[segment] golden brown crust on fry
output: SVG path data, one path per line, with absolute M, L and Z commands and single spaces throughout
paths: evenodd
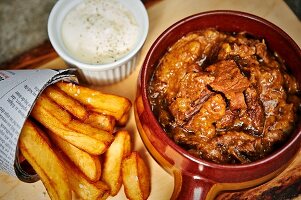
M 21 133 L 19 139 L 19 147 L 21 152 L 26 159 L 31 165 L 35 171 L 39 174 L 40 178 L 45 186 L 51 199 L 64 200 L 71 200 L 71 190 L 65 173 L 65 169 L 63 164 L 52 149 L 52 148 L 47 140 L 45 140 L 42 132 L 36 128 L 34 124 L 28 120 L 27 120 L 24 125 Z M 43 156 L 41 156 L 41 152 L 43 152 Z
M 61 154 L 60 153 L 60 158 L 63 162 L 66 168 L 66 172 L 68 177 L 69 183 L 72 189 L 80 198 L 80 199 L 87 200 L 95 200 L 102 199 L 107 196 L 108 191 L 109 193 L 109 188 L 104 182 L 100 181 L 92 182 L 88 181 L 85 177 L 73 164 L 65 155 Z
M 63 82 L 60 82 L 56 83 L 56 87 L 57 86 L 66 93 L 83 104 L 87 106 L 90 110 L 100 113 L 113 116 L 117 121 L 118 122 L 119 122 L 121 118 L 126 114 L 124 113 L 128 113 L 132 105 L 129 99 L 119 96 L 110 94 L 106 94 L 99 91 L 84 87 L 70 83 Z
M 124 115 L 119 119 L 121 120 L 117 121 L 117 125 L 120 126 L 125 126 L 128 121 L 130 116 L 130 112 L 128 112 L 124 113 Z
M 113 133 L 115 126 L 115 118 L 112 116 L 102 114 L 94 112 L 90 112 L 88 116 L 83 122 L 89 124 L 94 127 L 100 129 L 104 130 L 110 133 Z
M 150 176 L 149 171 L 146 165 L 142 159 L 137 152 L 132 152 L 128 157 L 123 160 L 122 167 L 122 177 L 124 186 L 124 190 L 126 195 L 128 199 L 133 200 L 143 200 L 147 199 L 150 193 Z
M 79 168 L 79 169 L 89 180 L 94 182 L 99 180 L 99 179 L 101 175 L 101 167 L 100 158 L 97 156 L 91 155 L 88 153 L 78 148 L 66 141 L 62 139 L 55 134 L 49 131 L 48 135 L 51 139 L 56 145 L 56 146 L 60 148 L 69 159 L 73 162 L 75 166 Z
M 142 193 L 143 199 L 147 199 L 150 193 L 150 175 L 149 170 L 143 159 L 137 153 L 137 162 L 138 174 L 140 186 Z
M 75 118 L 80 120 L 87 124 L 89 124 L 94 127 L 112 133 L 115 127 L 115 118 L 112 116 L 99 113 L 91 111 L 89 111 L 82 105 L 76 100 L 55 86 L 48 86 L 44 91 L 40 98 L 37 100 L 37 104 L 39 104 L 49 111 L 56 110 L 58 111 L 53 113 L 53 114 L 57 116 L 64 124 L 68 125 L 72 118 L 76 117 Z
M 137 153 L 132 153 L 132 146 L 130 134 L 124 130 L 119 130 L 115 133 L 115 125 L 124 126 L 129 119 L 130 115 L 131 102 L 126 98 L 114 95 L 102 93 L 98 91 L 69 83 L 60 82 L 45 89 L 37 100 L 33 109 L 30 115 L 39 125 L 43 131 L 30 121 L 27 120 L 22 131 L 20 138 L 19 146 L 24 157 L 32 166 L 37 173 L 41 178 L 51 199 L 66 200 L 72 198 L 72 190 L 80 199 L 95 200 L 100 200 L 107 199 L 110 195 L 115 196 L 120 190 L 122 183 L 125 183 L 125 188 L 126 194 L 129 199 L 146 199 L 149 194 L 149 173 L 147 167 Z
M 103 153 L 108 147 L 113 140 L 113 136 L 110 134 L 103 131 L 95 132 L 91 132 L 83 130 L 83 132 L 79 132 L 71 129 L 62 124 L 61 121 L 54 117 L 53 115 L 38 104 L 36 104 L 31 113 L 34 118 L 48 129 L 60 137 L 69 142 L 75 146 L 91 154 L 95 155 L 99 155 Z M 69 122 L 69 126 L 71 122 L 75 129 L 82 125 L 82 124 L 73 120 Z
M 130 151 L 128 143 L 130 142 L 130 137 L 127 131 L 119 131 L 115 134 L 115 138 L 114 140 L 108 149 L 104 154 L 103 161 L 104 159 L 103 167 L 102 180 L 107 183 L 110 188 L 110 194 L 111 196 L 115 196 L 118 192 L 119 191 L 122 184 L 121 170 L 122 160 L 129 152 L 127 151 Z
M 54 85 L 51 85 L 44 90 L 43 93 L 44 94 L 59 105 L 60 106 L 77 118 L 83 120 L 84 120 L 87 118 L 88 114 L 88 112 L 83 105 L 81 105 L 78 101 L 71 97 Z

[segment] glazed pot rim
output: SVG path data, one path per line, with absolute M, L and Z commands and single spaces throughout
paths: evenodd
M 259 160 L 245 164 L 220 164 L 208 161 L 194 156 L 184 149 L 176 144 L 173 140 L 168 137 L 155 117 L 151 109 L 148 98 L 147 93 L 149 81 L 147 78 L 148 69 L 150 64 L 150 60 L 155 50 L 156 52 L 156 47 L 165 37 L 169 35 L 171 31 L 184 24 L 191 20 L 204 16 L 215 15 L 230 15 L 243 18 L 250 20 L 256 21 L 264 26 L 267 26 L 273 29 L 284 38 L 299 55 L 299 60 L 301 57 L 301 51 L 298 45 L 294 42 L 292 38 L 276 25 L 262 18 L 252 14 L 244 12 L 239 11 L 227 10 L 214 10 L 212 11 L 202 12 L 187 17 L 173 24 L 169 27 L 154 41 L 147 54 L 144 61 L 140 72 L 140 76 L 139 83 L 141 87 L 141 94 L 144 107 L 148 116 L 149 121 L 153 122 L 154 128 L 158 130 L 157 134 L 164 142 L 170 146 L 176 151 L 191 161 L 206 166 L 218 169 L 226 169 L 233 170 L 240 169 L 238 170 L 253 168 L 263 164 L 272 163 L 280 156 L 284 156 L 287 151 L 295 144 L 301 141 L 301 124 L 299 119 L 298 123 L 295 129 L 291 134 L 291 136 L 282 146 L 265 157 Z

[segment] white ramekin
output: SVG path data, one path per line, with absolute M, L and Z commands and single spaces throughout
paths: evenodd
M 91 64 L 82 62 L 71 55 L 68 51 L 64 44 L 61 33 L 63 20 L 70 10 L 76 6 L 84 0 L 61 0 L 56 3 L 51 12 L 48 19 L 48 35 L 51 43 L 55 50 L 64 61 L 71 67 L 77 67 L 79 72 L 84 79 L 90 84 L 97 85 L 106 85 L 110 84 L 115 83 L 127 77 L 135 69 L 140 50 L 144 43 L 148 32 L 149 24 L 147 12 L 144 6 L 140 0 L 125 0 L 127 1 L 117 0 L 121 3 L 129 10 L 132 12 L 139 26 L 139 30 L 138 39 L 135 45 L 129 53 L 115 62 L 106 64 Z

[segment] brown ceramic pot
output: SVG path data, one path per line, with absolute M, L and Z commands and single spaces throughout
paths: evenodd
M 292 160 L 300 148 L 301 139 L 300 122 L 297 123 L 297 126 L 291 137 L 283 146 L 267 157 L 263 159 L 249 164 L 233 165 L 225 165 L 212 163 L 193 156 L 173 142 L 165 133 L 156 119 L 152 112 L 147 95 L 148 85 L 153 72 L 159 60 L 173 43 L 189 32 L 211 27 L 217 28 L 218 30 L 232 32 L 245 31 L 259 38 L 264 38 L 269 48 L 277 52 L 285 61 L 287 66 L 294 74 L 301 86 L 301 50 L 289 36 L 279 28 L 266 20 L 250 14 L 240 12 L 228 11 L 211 11 L 197 14 L 186 18 L 174 24 L 161 34 L 151 47 L 146 57 L 142 67 L 138 81 L 138 86 L 135 104 L 135 117 L 138 129 L 145 145 L 156 161 L 170 173 L 174 176 L 175 180 L 174 192 L 171 199 L 212 199 L 220 192 L 226 190 L 236 190 L 251 187 L 262 183 L 272 178 L 281 172 Z

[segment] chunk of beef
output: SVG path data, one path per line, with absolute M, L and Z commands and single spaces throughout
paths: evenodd
M 221 119 L 216 122 L 216 127 L 217 131 L 223 132 L 224 131 L 231 130 L 233 126 L 234 122 L 234 121 L 237 117 L 239 113 L 234 111 L 233 113 L 230 109 L 226 109 L 225 114 Z
M 230 108 L 231 110 L 242 109 L 246 109 L 246 104 L 244 98 L 243 92 L 250 84 L 249 80 L 241 74 L 239 69 L 236 64 L 233 60 L 228 60 L 224 61 L 221 61 L 217 63 L 206 68 L 206 71 L 210 72 L 210 74 L 214 76 L 215 80 L 209 84 L 213 89 L 213 90 L 224 93 L 226 97 L 230 102 Z
M 187 67 L 192 64 L 201 53 L 202 51 L 200 43 L 194 40 L 188 42 L 185 40 L 181 41 L 181 39 L 178 43 L 177 47 L 173 47 L 167 55 L 161 61 L 160 65 L 154 77 L 160 82 L 158 83 L 162 85 L 161 89 L 164 93 L 168 102 L 171 103 L 174 98 L 178 92 L 180 80 L 184 77 L 187 72 Z M 194 35 L 189 36 L 194 38 Z
M 203 103 L 209 98 L 212 93 L 211 91 L 207 89 L 207 84 L 213 81 L 214 77 L 210 76 L 209 74 L 203 73 L 191 73 L 186 74 L 180 82 L 179 85 L 179 90 L 173 103 L 169 107 L 170 112 L 171 112 L 175 119 L 175 122 L 181 125 L 199 111 Z
M 263 63 L 267 65 L 272 68 L 279 69 L 285 69 L 285 66 L 280 61 L 279 63 L 280 58 L 278 58 L 274 55 L 271 55 L 271 51 L 270 53 L 267 49 L 266 43 L 265 45 L 264 39 L 262 42 L 258 43 L 255 45 L 256 51 L 256 56 L 260 58 L 258 59 Z
M 300 93 L 298 86 L 298 82 L 297 84 L 296 78 L 286 73 L 285 72 L 283 76 L 284 80 L 284 85 L 286 90 L 288 94 L 294 95 L 298 94 L 299 91 Z
M 223 131 L 227 130 L 234 131 L 244 131 L 257 136 L 263 136 L 263 131 L 265 116 L 265 114 L 262 102 L 260 100 L 259 95 L 256 89 L 252 87 L 250 87 L 245 90 L 244 95 L 245 93 L 245 99 L 247 107 L 245 111 L 243 112 L 232 112 L 231 110 L 227 110 L 225 116 L 219 121 L 218 121 L 216 126 L 218 130 Z
M 263 106 L 259 98 L 259 94 L 257 92 L 255 88 L 251 87 L 246 89 L 245 93 L 245 97 L 247 106 L 247 110 L 245 114 L 239 118 L 243 123 L 243 128 L 254 135 L 261 136 L 263 131 L 264 123 L 265 118 Z
M 184 127 L 188 130 L 193 132 L 198 136 L 200 137 L 211 138 L 215 136 L 215 128 L 214 124 L 223 116 L 225 115 L 226 105 L 226 104 L 223 98 L 220 94 L 216 94 L 216 95 L 210 97 L 203 105 L 199 112 L 195 115 L 192 118 Z
M 255 59 L 256 61 L 256 55 L 255 57 L 256 51 L 256 44 L 261 42 L 259 40 L 251 39 L 246 38 L 246 37 L 245 33 L 241 33 L 235 36 L 228 36 L 224 41 L 221 46 L 221 48 L 218 55 L 218 60 L 228 60 L 229 58 L 238 57 L 242 59 Z
M 165 94 L 164 98 L 171 104 L 178 92 L 179 88 L 179 83 L 181 79 L 185 76 L 187 72 L 193 71 L 196 67 L 199 60 L 202 55 L 208 55 L 212 48 L 216 46 L 225 36 L 217 31 L 212 29 L 208 29 L 196 33 L 192 33 L 184 37 L 179 40 L 172 46 L 170 48 L 164 57 L 160 61 L 159 65 L 155 73 L 154 77 L 161 91 L 156 91 Z
M 262 43 L 258 43 L 255 45 L 256 51 L 257 56 L 261 58 L 263 62 L 264 60 L 266 63 L 270 62 L 270 56 L 269 56 L 267 51 L 267 47 L 263 41 Z
M 274 144 L 272 143 L 278 143 L 284 140 L 291 131 L 294 126 L 294 120 L 296 117 L 296 113 L 294 112 L 294 108 L 293 104 L 287 104 L 282 102 L 277 105 L 276 109 L 275 109 L 277 114 L 275 115 L 271 115 L 266 117 L 264 130 L 263 131 L 264 136 L 263 141 L 268 147 L 268 145 L 270 146 Z
M 264 107 L 264 111 L 266 116 L 275 115 L 277 115 L 276 109 L 275 109 L 277 106 L 281 101 L 286 102 L 287 95 L 285 90 L 283 86 L 284 84 L 284 80 L 280 70 L 279 69 L 271 68 L 270 66 L 262 65 L 260 66 L 250 68 L 250 79 L 251 83 L 255 86 L 258 91 L 259 95 L 260 94 L 259 98 L 262 103 Z
M 251 161 L 248 155 L 256 152 L 256 146 L 254 146 L 256 138 L 247 134 L 243 132 L 237 132 L 233 131 L 233 132 L 230 131 L 226 133 L 213 138 L 213 139 L 203 143 L 198 146 L 199 156 L 205 159 L 211 160 L 217 163 L 230 163 L 228 162 L 237 163 L 248 163 Z

